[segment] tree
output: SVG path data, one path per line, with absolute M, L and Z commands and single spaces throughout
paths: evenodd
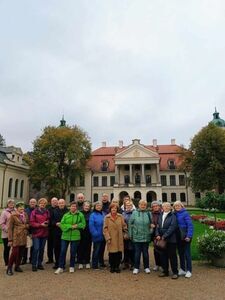
M 91 153 L 91 147 L 90 140 L 86 133 L 83 130 L 76 126 L 71 127 L 69 126 L 53 127 L 49 126 L 43 129 L 43 134 L 34 141 L 33 151 L 25 156 L 26 161 L 30 166 L 30 171 L 29 176 L 34 188 L 41 189 L 44 183 L 46 190 L 47 196 L 56 196 L 64 198 L 69 191 L 72 182 L 74 182 L 76 177 L 83 173 L 85 169 L 86 163 Z
M 198 133 L 194 137 L 191 142 L 190 148 L 189 150 L 192 154 L 189 153 L 185 158 L 187 165 L 189 165 L 191 173 L 190 174 L 191 183 L 193 190 L 198 191 L 202 191 L 213 190 L 220 193 L 224 192 L 225 184 L 225 130 L 211 123 L 205 127 Z
M 0 135 L 0 146 L 6 146 L 5 141 L 5 140 L 1 134 Z

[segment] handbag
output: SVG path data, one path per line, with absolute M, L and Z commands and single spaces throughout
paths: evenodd
M 161 251 L 166 249 L 167 243 L 167 241 L 163 239 L 157 240 L 156 238 L 154 241 L 154 245 L 155 249 L 160 251 L 161 249 Z
M 180 238 L 183 242 L 184 241 L 187 235 L 187 231 L 186 228 L 179 228 L 179 232 Z

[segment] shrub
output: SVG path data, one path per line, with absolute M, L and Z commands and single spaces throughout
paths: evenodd
M 225 233 L 224 231 L 216 230 L 211 230 L 213 231 L 206 232 L 201 236 L 197 238 L 197 244 L 199 251 L 200 254 L 202 258 L 206 258 L 207 260 L 211 260 L 214 258 L 221 258 L 225 253 Z

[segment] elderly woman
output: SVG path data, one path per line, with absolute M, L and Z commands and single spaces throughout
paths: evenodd
M 23 272 L 21 268 L 20 267 L 22 257 L 26 246 L 29 224 L 29 220 L 27 215 L 24 211 L 24 203 L 19 201 L 16 205 L 17 210 L 11 214 L 9 221 L 8 234 L 8 244 L 12 247 L 12 251 L 9 260 L 7 271 L 6 270 L 7 275 L 13 275 L 12 267 L 15 262 L 15 271 L 18 272 Z
M 85 219 L 83 214 L 78 210 L 76 202 L 71 202 L 70 205 L 70 211 L 65 214 L 64 214 L 60 223 L 60 227 L 62 231 L 61 242 L 61 248 L 59 260 L 59 267 L 55 272 L 55 274 L 59 274 L 63 272 L 65 265 L 67 250 L 70 243 L 70 266 L 69 271 L 70 273 L 74 273 L 75 262 L 75 258 L 77 253 L 77 249 L 81 238 L 81 233 L 79 232 L 85 228 Z
M 9 256 L 10 251 L 10 247 L 8 244 L 8 230 L 9 220 L 11 215 L 15 210 L 14 205 L 15 207 L 15 203 L 14 200 L 11 199 L 7 201 L 7 206 L 2 212 L 0 218 L 0 226 L 2 231 L 1 234 L 2 239 L 4 247 L 3 254 L 3 255 L 5 266 L 8 266 Z
M 151 206 L 152 224 L 153 231 L 152 234 L 152 242 L 155 238 L 155 235 L 156 229 L 158 222 L 159 217 L 161 213 L 161 203 L 158 201 L 152 201 Z M 154 247 L 153 252 L 154 253 L 155 265 L 153 268 L 154 271 L 158 271 L 160 266 L 161 266 L 160 258 L 160 254 L 158 250 Z
M 43 270 L 44 270 L 44 268 L 42 264 L 43 260 L 44 250 L 46 242 L 48 235 L 48 226 L 50 218 L 50 214 L 48 210 L 46 209 L 47 201 L 45 198 L 42 198 L 38 200 L 38 207 L 33 210 L 30 217 L 30 224 L 32 231 L 33 246 L 32 259 L 32 271 Z
M 193 235 L 193 226 L 191 218 L 189 214 L 181 201 L 176 201 L 173 205 L 178 224 L 177 244 L 180 263 L 180 269 L 178 273 L 178 275 L 182 276 L 182 274 L 186 278 L 190 278 L 192 275 L 192 269 L 191 248 L 191 243 Z
M 138 209 L 133 211 L 132 215 L 129 221 L 129 227 L 128 225 L 129 232 L 129 236 L 133 242 L 134 248 L 134 265 L 133 274 L 135 275 L 139 273 L 140 265 L 141 254 L 143 255 L 143 259 L 144 269 L 145 273 L 148 274 L 150 273 L 149 262 L 149 254 L 148 252 L 149 244 L 151 240 L 151 231 L 152 233 L 151 225 L 152 221 L 150 212 L 147 209 L 147 201 L 143 200 L 140 200 L 138 205 Z
M 124 265 L 124 269 L 129 269 L 133 270 L 134 262 L 134 247 L 132 242 L 129 236 L 125 236 L 124 239 L 124 261 L 123 259 Z M 132 215 L 134 209 L 133 207 L 133 203 L 131 200 L 127 200 L 126 203 L 125 207 L 124 205 L 124 210 L 122 213 L 122 217 L 123 215 L 126 224 L 129 225 L 129 221 Z
M 178 277 L 177 261 L 176 246 L 176 241 L 177 222 L 175 214 L 171 211 L 171 204 L 165 201 L 162 205 L 162 212 L 160 216 L 159 215 L 158 223 L 156 229 L 156 240 L 161 240 L 166 241 L 166 244 L 164 248 L 160 250 L 160 255 L 161 263 L 163 271 L 159 276 L 160 277 L 165 277 L 169 276 L 169 260 L 173 274 L 171 278 L 173 279 L 177 279 Z
M 89 226 L 89 222 L 91 211 L 91 206 L 90 202 L 86 202 L 88 201 L 84 202 L 82 212 L 85 218 L 86 224 L 85 228 L 82 230 L 81 231 L 81 239 L 78 247 L 77 256 L 77 260 L 79 265 L 78 268 L 82 270 L 85 264 L 86 269 L 90 269 L 90 256 L 91 252 L 92 240 L 90 231 Z
M 109 257 L 110 271 L 112 273 L 117 272 L 115 273 L 120 273 L 120 268 L 119 268 L 122 257 L 122 253 L 124 249 L 123 236 L 123 234 L 127 232 L 127 226 L 122 215 L 118 213 L 119 208 L 117 204 L 112 203 L 109 208 L 110 209 L 110 213 L 105 216 L 104 222 L 103 233 L 107 244 L 107 248 L 109 253 Z
M 92 264 L 92 268 L 98 270 L 100 265 L 104 264 L 104 260 L 103 255 L 104 255 L 105 243 L 103 234 L 104 212 L 102 211 L 102 207 L 103 207 L 101 202 L 95 202 L 94 205 L 93 211 L 90 216 L 89 223 L 89 227 L 92 238 L 93 243 Z

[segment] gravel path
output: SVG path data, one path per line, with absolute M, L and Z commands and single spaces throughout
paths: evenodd
M 123 271 L 119 274 L 112 274 L 107 270 L 96 271 L 92 270 L 76 270 L 74 274 L 69 274 L 68 271 L 60 275 L 55 275 L 51 265 L 45 265 L 45 271 L 31 272 L 31 265 L 22 266 L 24 273 L 17 273 L 10 277 L 5 275 L 5 267 L 3 266 L 2 259 L 0 259 L 0 288 L 1 292 L 0 296 L 0 300 L 7 299 L 13 299 L 24 300 L 28 299 L 37 300 L 46 300 L 89 299 L 93 300 L 97 299 L 101 300 L 116 299 L 151 299 L 156 300 L 160 299 L 167 300 L 172 300 L 180 299 L 184 300 L 197 299 L 205 300 L 212 299 L 225 299 L 225 269 L 214 268 L 206 264 L 194 263 L 193 276 L 191 279 L 180 278 L 176 281 L 169 278 L 158 278 L 158 272 L 151 272 L 151 274 L 145 274 L 142 272 L 135 276 L 129 271 Z M 0 254 L 2 258 L 2 246 L 0 246 Z

